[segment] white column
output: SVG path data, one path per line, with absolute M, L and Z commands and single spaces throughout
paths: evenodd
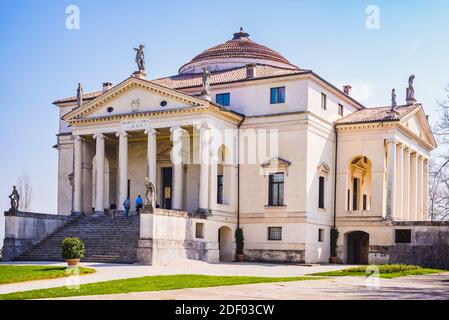
M 156 183 L 157 177 L 157 143 L 156 136 L 158 133 L 158 131 L 154 129 L 150 128 L 145 130 L 145 135 L 146 133 L 148 137 L 147 144 L 147 150 L 148 172 L 148 176 L 150 180 L 153 184 L 155 188 L 157 195 L 157 181 Z
M 429 165 L 428 159 L 425 159 L 424 162 L 424 166 L 423 181 L 424 179 L 423 188 L 423 216 L 422 220 L 428 220 L 428 195 L 429 189 L 428 191 L 429 186 L 428 185 Z
M 171 158 L 173 167 L 172 186 L 172 208 L 175 210 L 183 210 L 183 173 L 182 150 L 182 139 L 183 129 L 179 127 L 172 127 L 170 130 L 172 134 L 171 138 L 173 143 Z
M 424 194 L 424 186 L 423 188 L 424 180 L 424 164 L 423 157 L 420 155 L 418 159 L 418 192 L 417 196 L 418 200 L 418 205 L 417 220 L 422 220 L 423 214 L 423 208 L 424 202 L 423 204 Z
M 418 194 L 418 183 L 417 179 L 418 175 L 418 158 L 416 152 L 412 154 L 411 161 L 411 178 L 410 199 L 410 220 L 412 221 L 416 221 L 417 219 L 418 204 L 417 200 Z
M 75 136 L 74 139 L 74 191 L 73 195 L 74 197 L 73 208 L 73 212 L 79 213 L 82 212 L 82 138 L 79 136 Z
M 411 217 L 410 212 L 410 193 L 411 187 L 410 189 L 411 184 L 410 175 L 410 168 L 411 158 L 410 147 L 405 150 L 404 174 L 403 193 L 403 219 L 406 220 L 411 220 L 410 217 Z
M 105 140 L 104 142 L 105 136 L 102 134 L 95 134 L 93 139 L 96 139 L 96 187 L 95 193 L 96 191 L 95 208 L 95 213 L 104 213 L 104 186 L 105 156 Z
M 202 124 L 199 129 L 200 129 L 200 150 L 199 148 L 200 155 L 199 159 L 200 163 L 200 174 L 199 197 L 199 206 L 198 211 L 203 212 L 207 212 L 210 210 L 209 203 L 209 175 L 210 153 L 210 127 L 206 124 Z
M 403 203 L 403 188 L 404 180 L 403 175 L 404 153 L 404 145 L 400 144 L 399 144 L 397 148 L 397 165 L 396 170 L 397 168 L 396 175 L 396 218 L 400 220 L 404 220 Z
M 128 184 L 128 135 L 126 131 L 121 131 L 116 134 L 119 138 L 119 158 L 118 162 L 119 170 L 118 195 L 119 195 L 117 200 L 120 210 L 126 210 L 123 206 L 123 201 L 127 198 Z
M 396 142 L 393 140 L 387 142 L 388 146 L 387 163 L 387 190 L 386 211 L 386 215 L 387 219 L 394 219 L 395 217 L 396 201 L 395 197 L 396 183 Z

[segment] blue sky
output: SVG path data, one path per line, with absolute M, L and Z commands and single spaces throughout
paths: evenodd
M 303 68 L 311 69 L 338 87 L 347 84 L 353 85 L 353 96 L 368 106 L 389 105 L 391 88 L 397 88 L 398 102 L 403 102 L 409 74 L 416 73 L 415 88 L 417 97 L 434 120 L 437 108 L 436 100 L 444 97 L 444 88 L 449 82 L 449 2 L 444 0 L 424 1 L 399 0 L 395 1 L 296 1 L 209 1 L 112 1 L 100 0 L 78 1 L 18 1 L 0 1 L 0 151 L 0 212 L 8 208 L 7 195 L 20 174 L 25 171 L 30 175 L 34 191 L 33 208 L 35 212 L 56 212 L 57 172 L 57 151 L 53 149 L 58 129 L 58 109 L 50 103 L 56 99 L 74 95 L 77 81 L 83 83 L 86 92 L 100 90 L 102 82 L 110 81 L 116 84 L 128 77 L 135 68 L 133 47 L 141 43 L 146 44 L 147 66 L 150 78 L 176 74 L 179 67 L 204 49 L 230 39 L 241 25 L 250 33 L 253 40 L 279 51 L 293 63 Z M 69 30 L 65 28 L 66 7 L 73 4 L 80 8 L 80 30 Z M 365 27 L 367 5 L 377 5 L 380 11 L 380 30 L 370 30 Z M 0 238 L 4 229 L 0 221 Z

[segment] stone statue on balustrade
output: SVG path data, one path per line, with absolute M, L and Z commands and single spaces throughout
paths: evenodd
M 11 194 L 10 196 L 9 194 L 10 202 L 10 206 L 9 212 L 17 212 L 19 208 L 20 195 L 19 194 L 16 188 L 16 186 L 13 186 L 13 190 Z
M 149 214 L 154 213 L 154 210 L 156 206 L 156 192 L 155 187 L 151 180 L 147 177 L 146 177 L 145 181 L 145 185 L 146 189 L 144 205 L 142 210 L 142 214 Z

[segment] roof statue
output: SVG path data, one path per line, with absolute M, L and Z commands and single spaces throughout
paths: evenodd
M 141 72 L 145 72 L 145 63 L 144 48 L 145 46 L 141 44 L 138 48 L 134 48 L 135 52 L 136 50 L 136 55 L 135 62 L 137 63 L 138 69 Z
M 397 114 L 398 112 L 396 110 L 397 105 L 395 89 L 392 89 L 391 96 L 391 108 L 390 112 L 393 112 Z
M 412 104 L 416 102 L 415 95 L 414 97 L 415 91 L 413 86 L 413 82 L 415 78 L 415 76 L 413 73 L 409 78 L 408 83 L 408 87 L 406 90 L 406 100 L 407 104 Z
M 81 83 L 78 83 L 77 94 L 77 106 L 80 107 L 82 106 L 83 102 L 83 89 Z
M 207 68 L 204 68 L 203 74 L 202 77 L 202 83 L 203 89 L 202 94 L 204 95 L 208 95 L 210 92 L 210 80 L 211 74 Z

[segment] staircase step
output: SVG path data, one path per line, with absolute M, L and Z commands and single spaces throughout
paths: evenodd
M 83 240 L 86 250 L 85 257 L 81 260 L 91 262 L 135 263 L 137 259 L 137 243 L 139 238 L 140 228 L 140 220 L 139 216 L 130 216 L 127 220 L 122 216 L 116 216 L 114 222 L 107 216 L 91 217 L 93 216 L 83 216 L 68 223 L 59 229 L 54 233 L 48 236 L 30 249 L 15 259 L 18 261 L 35 261 L 39 260 L 46 261 L 63 261 L 61 254 L 61 242 L 68 237 L 77 237 Z

